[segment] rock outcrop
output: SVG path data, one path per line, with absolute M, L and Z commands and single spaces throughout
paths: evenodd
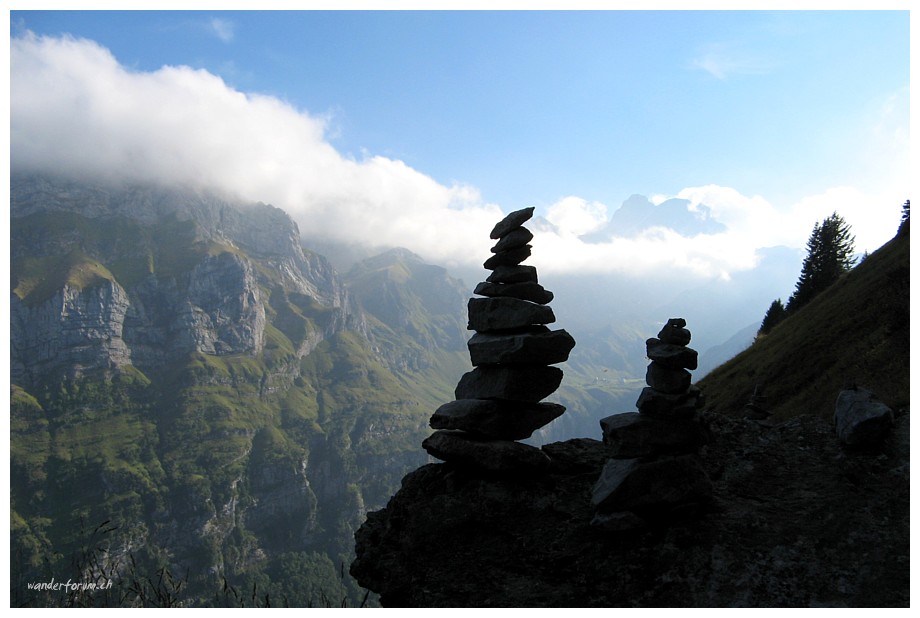
M 829 420 L 806 415 L 767 428 L 755 421 L 702 413 L 701 422 L 713 439 L 700 450 L 699 462 L 712 483 L 713 502 L 700 516 L 613 534 L 590 524 L 596 512 L 589 499 L 593 485 L 610 455 L 601 441 L 582 439 L 544 445 L 541 450 L 550 460 L 548 475 L 513 478 L 475 474 L 459 466 L 429 464 L 408 475 L 385 509 L 372 513 L 356 535 L 356 559 L 350 570 L 360 584 L 380 594 L 382 605 L 393 607 L 492 606 L 521 607 L 908 607 L 910 553 L 909 412 L 897 415 L 892 429 L 876 451 L 844 452 Z M 629 525 L 628 511 L 620 518 Z
M 425 436 L 425 421 L 438 402 L 431 393 L 442 392 L 465 351 L 467 291 L 445 271 L 403 251 L 369 260 L 359 281 L 340 277 L 325 258 L 302 247 L 297 226 L 283 211 L 264 204 L 248 204 L 188 189 L 14 175 L 11 191 L 11 307 L 10 498 L 13 581 L 37 581 L 45 573 L 82 578 L 84 566 L 72 560 L 72 548 L 98 542 L 124 576 L 130 558 L 133 582 L 165 564 L 173 575 L 185 578 L 175 604 L 208 604 L 218 590 L 258 580 L 262 597 L 294 604 L 315 605 L 345 598 L 338 566 L 367 510 L 382 507 L 406 473 L 427 461 L 418 444 Z M 23 586 L 14 605 L 67 604 L 67 595 L 31 593 Z M 104 539 L 88 533 L 100 521 L 112 527 Z M 349 603 L 360 604 L 362 591 L 349 585 Z M 300 584 L 307 572 L 315 593 Z
M 308 354 L 321 341 L 346 328 L 366 332 L 363 313 L 352 303 L 341 279 L 324 258 L 301 248 L 297 225 L 282 210 L 263 204 L 238 204 L 210 195 L 174 189 L 82 183 L 62 179 L 14 174 L 11 183 L 11 217 L 15 232 L 11 246 L 12 275 L 11 314 L 11 371 L 14 383 L 29 386 L 53 374 L 74 377 L 99 371 L 110 372 L 133 366 L 144 372 L 156 371 L 196 353 L 220 356 L 261 353 L 266 343 L 267 316 L 281 312 L 299 357 Z
M 554 295 L 539 285 L 535 267 L 521 265 L 531 254 L 532 233 L 522 226 L 533 214 L 533 208 L 526 208 L 512 213 L 496 224 L 489 237 L 498 241 L 491 250 L 493 254 L 482 266 L 493 273 L 476 287 L 474 293 L 485 298 L 470 298 L 468 305 L 468 329 L 476 331 L 468 343 L 473 370 L 462 376 L 455 390 L 456 401 L 442 405 L 431 417 L 430 426 L 438 431 L 423 442 L 423 446 L 430 455 L 453 464 L 482 471 L 505 473 L 523 473 L 547 470 L 550 461 L 538 448 L 515 441 L 527 437 L 562 414 L 566 409 L 558 404 L 540 402 L 558 389 L 563 376 L 562 370 L 552 365 L 566 361 L 576 342 L 565 330 L 551 331 L 546 325 L 555 322 L 555 316 L 548 304 Z
M 640 412 L 615 415 L 600 420 L 604 441 L 611 450 L 611 455 L 592 491 L 592 503 L 599 509 L 593 523 L 608 530 L 620 531 L 642 527 L 646 519 L 664 520 L 674 517 L 682 518 L 701 509 L 712 496 L 711 483 L 696 453 L 707 441 L 706 431 L 698 424 L 697 411 L 703 401 L 700 390 L 691 387 L 691 375 L 688 370 L 697 368 L 697 352 L 687 346 L 692 337 L 683 318 L 669 319 L 657 337 L 646 341 L 647 357 L 651 360 L 647 372 L 647 385 L 636 404 Z
M 880 401 L 871 390 L 855 387 L 841 391 L 836 401 L 834 417 L 835 428 L 839 439 L 845 445 L 856 447 L 874 447 L 883 439 L 891 427 L 893 419 L 893 413 L 890 407 Z

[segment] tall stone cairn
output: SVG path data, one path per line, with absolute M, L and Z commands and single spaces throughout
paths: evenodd
M 698 420 L 698 411 L 703 405 L 704 399 L 700 389 L 692 385 L 690 371 L 697 368 L 698 352 L 686 346 L 692 337 L 683 318 L 671 318 L 656 337 L 646 340 L 647 356 L 651 361 L 646 374 L 647 387 L 643 389 L 636 404 L 639 411 L 614 415 L 600 420 L 604 441 L 611 455 L 592 491 L 592 504 L 597 508 L 593 524 L 612 531 L 629 531 L 646 525 L 650 521 L 666 521 L 676 516 L 686 516 L 699 510 L 712 497 L 712 485 L 697 453 L 707 441 L 707 432 Z
M 490 251 L 494 254 L 482 264 L 492 274 L 475 288 L 474 293 L 484 298 L 470 298 L 468 305 L 468 329 L 476 331 L 468 343 L 473 370 L 463 375 L 455 390 L 456 400 L 440 406 L 430 419 L 430 426 L 437 431 L 423 442 L 423 446 L 432 456 L 465 468 L 504 473 L 528 473 L 547 470 L 550 460 L 541 449 L 518 442 L 564 413 L 563 405 L 540 402 L 558 389 L 563 376 L 562 370 L 552 365 L 566 361 L 576 341 L 564 330 L 550 330 L 546 325 L 556 321 L 549 304 L 554 295 L 539 285 L 535 267 L 520 264 L 530 256 L 532 233 L 521 225 L 533 216 L 533 207 L 513 212 L 496 224 L 489 237 L 498 241 Z

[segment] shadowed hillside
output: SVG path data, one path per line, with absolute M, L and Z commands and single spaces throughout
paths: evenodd
M 620 498 L 633 491 L 646 500 L 671 472 L 644 476 L 641 483 L 619 471 L 630 465 L 641 471 L 640 458 L 610 458 L 632 439 L 605 430 L 604 441 L 581 438 L 541 446 L 549 462 L 546 474 L 494 474 L 450 462 L 426 465 L 409 474 L 384 509 L 370 513 L 356 533 L 356 559 L 349 569 L 360 585 L 379 593 L 381 605 L 392 607 L 489 606 L 502 607 L 909 607 L 910 488 L 909 348 L 909 235 L 903 233 L 699 384 L 708 399 L 707 410 L 698 415 L 708 442 L 699 451 L 699 464 L 711 483 L 711 500 L 689 501 L 673 509 L 663 502 L 675 494 L 662 491 L 658 503 L 643 502 L 645 519 L 638 521 L 622 511 L 605 521 L 594 498 L 614 483 Z M 837 392 L 854 382 L 875 392 L 896 411 L 891 430 L 873 449 L 850 449 L 840 444 L 832 419 Z M 756 383 L 763 386 L 774 414 L 769 423 L 740 417 Z
M 739 415 L 758 383 L 767 399 L 764 406 L 773 413 L 772 420 L 783 420 L 802 414 L 832 416 L 837 395 L 843 388 L 855 384 L 873 390 L 880 399 L 896 410 L 909 404 L 909 227 L 905 226 L 904 231 L 870 256 L 809 303 L 786 319 L 742 353 L 711 372 L 698 384 L 706 395 L 708 410 L 728 415 Z

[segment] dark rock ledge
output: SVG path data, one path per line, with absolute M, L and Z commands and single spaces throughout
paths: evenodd
M 713 483 L 714 499 L 700 510 L 645 514 L 646 527 L 621 534 L 592 524 L 591 490 L 610 454 L 600 440 L 577 439 L 542 447 L 552 464 L 547 476 L 484 476 L 447 463 L 426 465 L 404 477 L 402 488 L 382 511 L 372 512 L 356 536 L 357 557 L 350 570 L 361 585 L 379 593 L 384 606 L 472 606 L 745 607 L 909 607 L 909 413 L 901 411 L 884 443 L 875 451 L 844 451 L 829 420 L 805 416 L 774 426 L 705 413 L 702 419 L 714 438 L 701 452 L 701 461 Z

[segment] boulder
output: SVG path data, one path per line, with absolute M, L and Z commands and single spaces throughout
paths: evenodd
M 502 283 L 507 284 L 529 282 L 538 283 L 537 272 L 535 266 L 525 265 L 519 265 L 517 266 L 501 266 L 494 269 L 492 274 L 485 281 L 493 283 Z
M 491 253 L 497 253 L 521 247 L 529 243 L 533 239 L 533 235 L 527 228 L 519 227 L 512 230 L 502 237 L 491 249 Z
M 643 531 L 648 528 L 647 522 L 630 511 L 618 511 L 610 513 L 596 513 L 590 522 L 591 526 L 608 533 L 633 533 Z
M 519 227 L 533 216 L 534 207 L 529 207 L 511 213 L 496 224 L 490 234 L 490 239 L 499 239 L 506 235 L 516 228 Z
M 855 387 L 840 392 L 837 399 L 834 416 L 835 430 L 839 440 L 845 445 L 852 446 L 870 447 L 879 444 L 891 428 L 894 418 L 891 408 L 879 400 L 873 392 L 867 389 Z
M 430 455 L 444 461 L 458 464 L 464 467 L 500 473 L 530 473 L 549 470 L 550 458 L 536 447 L 517 442 L 502 440 L 484 440 L 463 432 L 443 431 L 438 431 L 423 441 L 422 446 Z
M 478 367 L 462 376 L 455 390 L 455 399 L 501 399 L 524 402 L 538 402 L 558 389 L 563 376 L 562 370 L 556 367 L 491 365 Z
M 712 497 L 712 484 L 697 455 L 682 455 L 675 457 L 666 457 L 647 462 L 636 459 L 611 459 L 604 467 L 598 480 L 592 490 L 592 503 L 602 514 L 617 511 L 636 511 L 651 515 L 665 507 L 673 507 L 681 504 L 705 502 Z
M 512 364 L 549 365 L 566 361 L 576 342 L 568 332 L 564 330 L 545 332 L 528 332 L 498 335 L 479 333 L 475 334 L 468 342 L 472 365 L 477 366 L 488 364 Z
M 656 338 L 651 338 L 646 341 L 646 347 L 647 357 L 651 360 L 665 367 L 676 369 L 684 368 L 694 370 L 698 367 L 698 354 L 696 350 L 680 345 L 665 343 Z
M 694 452 L 707 441 L 706 432 L 700 424 L 692 419 L 665 420 L 634 412 L 615 415 L 600 420 L 604 443 L 609 447 L 611 457 L 623 459 L 647 457 L 662 454 L 681 454 Z
M 497 331 L 522 328 L 533 325 L 545 324 L 555 322 L 555 315 L 550 307 L 514 298 L 502 297 L 495 298 L 471 298 L 468 302 L 468 330 L 474 330 L 480 332 Z
M 686 369 L 671 369 L 652 361 L 648 367 L 646 377 L 646 381 L 648 385 L 656 390 L 669 394 L 678 394 L 683 393 L 690 387 L 692 376 Z
M 687 322 L 682 318 L 671 318 L 658 334 L 658 339 L 664 343 L 685 346 L 691 341 L 691 332 L 685 328 Z
M 510 401 L 477 399 L 461 399 L 441 405 L 431 417 L 429 424 L 433 429 L 462 430 L 485 437 L 508 440 L 517 440 L 529 438 L 534 431 L 546 425 L 565 412 L 565 407 L 555 403 L 528 404 Z
M 483 267 L 488 270 L 493 270 L 500 266 L 516 266 L 531 256 L 531 245 L 524 245 L 524 246 L 494 254 L 483 263 Z
M 642 414 L 664 419 L 688 419 L 694 417 L 698 409 L 704 405 L 704 398 L 699 388 L 692 385 L 685 393 L 671 394 L 665 393 L 649 387 L 643 388 L 636 403 L 637 407 Z
M 529 282 L 505 284 L 484 282 L 480 282 L 474 290 L 474 294 L 490 297 L 510 297 L 533 302 L 540 304 L 546 304 L 552 301 L 554 296 L 552 292 L 548 291 L 537 283 Z

